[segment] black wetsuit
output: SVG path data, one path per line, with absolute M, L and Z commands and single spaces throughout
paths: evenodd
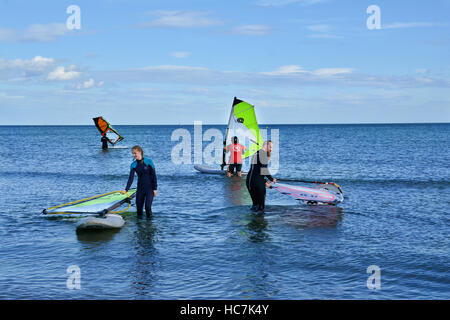
M 102 145 L 102 149 L 108 149 L 108 139 L 104 136 L 103 135 L 101 139 Z
M 129 178 L 125 190 L 128 191 L 131 186 L 134 179 L 134 174 L 137 173 L 138 177 L 137 189 L 136 194 L 136 204 L 138 218 L 142 216 L 143 208 L 145 202 L 145 208 L 147 217 L 152 214 L 151 207 L 154 195 L 153 191 L 157 189 L 157 179 L 156 174 L 155 167 L 151 159 L 144 157 L 142 161 L 135 161 L 131 164 Z
M 246 185 L 249 192 L 251 196 L 253 204 L 252 210 L 264 210 L 265 206 L 265 202 L 266 188 L 265 184 L 266 182 L 266 178 L 271 181 L 274 180 L 269 171 L 267 167 L 268 165 L 268 161 L 267 152 L 263 150 L 259 150 L 252 158 L 251 167 L 247 175 L 246 181 Z

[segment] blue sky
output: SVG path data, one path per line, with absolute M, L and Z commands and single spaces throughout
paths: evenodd
M 232 1 L 140 1 L 110 0 L 86 1 L 20 1 L 0 0 L 0 125 L 15 124 L 92 124 L 92 117 L 102 115 L 113 124 L 192 124 L 195 119 L 210 124 L 226 123 L 234 96 L 255 105 L 259 123 L 381 123 L 404 122 L 450 122 L 450 0 L 418 1 L 270 0 Z M 69 30 L 65 23 L 70 15 L 65 11 L 71 4 L 80 7 L 81 30 Z M 368 30 L 366 22 L 370 15 L 365 11 L 371 4 L 380 7 L 381 29 Z

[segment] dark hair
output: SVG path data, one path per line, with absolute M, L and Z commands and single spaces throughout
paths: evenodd
M 232 139 L 234 144 L 237 144 L 239 141 L 238 137 L 236 136 L 235 135 Z

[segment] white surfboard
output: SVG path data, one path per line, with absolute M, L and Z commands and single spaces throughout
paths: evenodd
M 102 229 L 110 229 L 121 228 L 125 223 L 125 222 L 121 215 L 109 213 L 102 217 L 87 217 L 80 220 L 77 224 L 77 230 Z
M 216 167 L 209 166 L 205 165 L 194 165 L 194 168 L 200 172 L 204 173 L 213 174 L 226 174 L 226 169 L 222 170 L 220 168 Z
M 295 199 L 303 202 L 307 204 L 321 204 L 336 205 L 344 201 L 344 195 L 341 188 L 337 185 L 333 183 L 325 184 L 317 184 L 312 188 L 301 186 L 290 185 L 286 184 L 277 183 L 272 185 L 271 184 L 271 188 L 276 190 L 283 194 L 289 195 Z
M 227 170 L 225 166 L 224 170 L 221 170 L 220 167 L 221 166 L 215 167 L 205 165 L 194 165 L 194 168 L 198 171 L 202 173 L 213 174 L 225 174 L 226 176 Z M 242 175 L 246 175 L 248 173 L 243 171 L 242 174 Z

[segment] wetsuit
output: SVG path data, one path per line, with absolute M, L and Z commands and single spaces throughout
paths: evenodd
M 151 159 L 144 157 L 142 161 L 138 161 L 136 160 L 131 164 L 129 178 L 125 190 L 128 191 L 133 183 L 134 178 L 134 174 L 137 173 L 138 177 L 137 189 L 136 194 L 136 204 L 138 218 L 142 216 L 143 208 L 145 202 L 145 208 L 147 217 L 152 214 L 151 207 L 154 195 L 153 191 L 157 189 L 157 179 L 156 174 L 155 167 Z
M 108 149 L 108 139 L 104 136 L 103 135 L 101 139 L 102 145 L 102 149 Z
M 249 192 L 251 196 L 253 204 L 252 210 L 264 210 L 265 205 L 266 185 L 265 187 L 266 178 L 271 181 L 274 180 L 269 171 L 267 167 L 268 165 L 268 161 L 267 152 L 263 150 L 260 150 L 256 153 L 255 153 L 252 159 L 251 166 L 246 179 L 246 185 Z

